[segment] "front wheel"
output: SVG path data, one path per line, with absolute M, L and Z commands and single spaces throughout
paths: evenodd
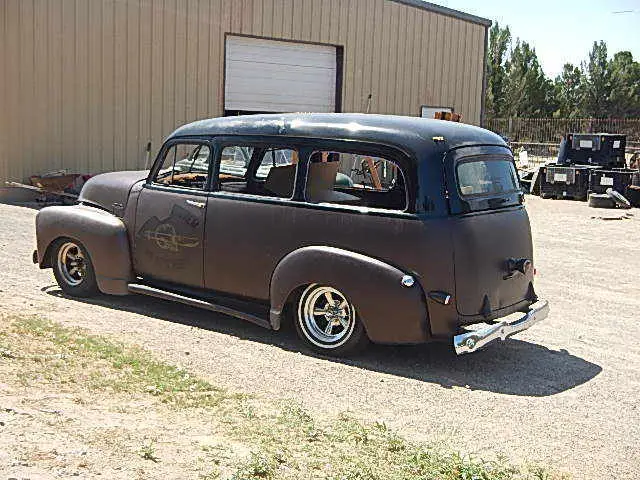
M 53 265 L 54 275 L 59 286 L 67 295 L 78 297 L 88 297 L 98 294 L 98 289 L 94 269 L 90 258 L 86 250 L 79 242 L 69 239 L 61 239 L 56 242 L 53 249 Z
M 295 324 L 299 337 L 313 349 L 326 354 L 335 356 L 352 355 L 362 350 L 368 345 L 369 341 L 363 325 L 357 315 L 355 307 L 342 292 L 332 287 L 314 284 L 308 287 L 299 298 Z

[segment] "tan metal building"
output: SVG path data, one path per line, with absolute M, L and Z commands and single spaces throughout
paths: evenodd
M 417 0 L 0 0 L 0 180 L 26 180 L 29 176 L 60 169 L 83 174 L 144 167 L 146 143 L 151 142 L 153 156 L 163 140 L 176 126 L 198 119 L 240 112 L 335 111 L 419 115 L 433 107 L 446 107 L 462 114 L 465 123 L 481 123 L 488 20 Z

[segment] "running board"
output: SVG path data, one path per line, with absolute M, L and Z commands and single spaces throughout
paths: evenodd
M 144 295 L 166 300 L 178 302 L 187 305 L 227 315 L 247 321 L 267 329 L 272 329 L 270 322 L 260 317 L 228 307 L 216 304 L 203 300 L 182 295 L 141 284 L 128 284 L 128 291 L 131 293 Z

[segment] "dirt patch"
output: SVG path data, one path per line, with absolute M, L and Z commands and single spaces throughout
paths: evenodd
M 185 368 L 226 389 L 253 393 L 270 399 L 293 398 L 314 414 L 334 418 L 346 410 L 359 419 L 383 423 L 412 440 L 442 441 L 458 449 L 487 458 L 502 452 L 515 461 L 528 461 L 575 473 L 575 478 L 640 478 L 640 413 L 637 405 L 640 388 L 640 345 L 628 340 L 640 336 L 640 296 L 638 291 L 640 212 L 632 209 L 633 218 L 612 222 L 590 218 L 599 214 L 582 203 L 531 198 L 527 202 L 533 228 L 536 258 L 538 293 L 551 302 L 552 313 L 548 319 L 510 341 L 466 357 L 455 358 L 448 345 L 397 348 L 376 346 L 358 360 L 340 361 L 321 358 L 299 350 L 300 345 L 292 334 L 274 334 L 236 320 L 153 299 L 138 297 L 100 297 L 87 302 L 64 298 L 55 284 L 50 271 L 40 271 L 30 263 L 34 239 L 33 210 L 1 205 L 0 255 L 2 307 L 4 312 L 45 315 L 52 320 L 143 345 L 162 359 Z
M 561 479 L 542 468 L 529 466 L 516 468 L 497 461 L 485 461 L 445 452 L 438 446 L 408 442 L 381 423 L 365 424 L 343 413 L 334 419 L 316 419 L 296 403 L 284 400 L 274 402 L 227 391 L 197 377 L 185 370 L 160 361 L 147 351 L 77 329 L 66 328 L 36 317 L 11 316 L 0 316 L 0 355 L 12 361 L 0 363 L 0 376 L 5 380 L 6 404 L 0 411 L 0 442 L 14 447 L 5 454 L 3 470 L 12 478 L 46 474 L 65 477 L 101 478 L 224 478 L 238 480 L 319 478 L 324 479 L 393 479 L 420 480 L 426 478 L 452 480 Z

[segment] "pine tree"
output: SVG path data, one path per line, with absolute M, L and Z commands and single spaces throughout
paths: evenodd
M 625 117 L 640 117 L 640 63 L 634 61 L 632 53 L 626 51 L 616 53 L 609 65 L 611 87 L 609 100 L 610 108 L 610 115 L 618 118 Z
M 571 118 L 583 116 L 583 94 L 582 87 L 584 82 L 582 70 L 572 64 L 568 63 L 564 65 L 562 73 L 556 78 L 555 83 L 556 96 L 558 104 L 558 108 L 554 115 L 561 118 Z
M 584 109 L 586 114 L 591 117 L 602 118 L 609 116 L 611 112 L 610 108 L 611 82 L 611 73 L 609 68 L 608 53 L 605 41 L 595 42 L 594 43 L 587 62 L 582 64 L 583 75 L 582 87 L 584 94 Z
M 506 100 L 505 96 L 506 82 L 506 70 L 505 66 L 509 47 L 511 43 L 511 36 L 509 28 L 501 28 L 499 24 L 495 22 L 490 31 L 490 37 L 487 63 L 488 73 L 486 107 L 487 115 L 493 118 L 497 118 L 506 115 Z
M 506 90 L 507 110 L 509 116 L 530 117 L 546 117 L 551 115 L 556 109 L 555 93 L 553 84 L 546 76 L 540 65 L 536 52 L 527 42 L 517 41 L 506 64 L 506 76 L 507 86 Z

